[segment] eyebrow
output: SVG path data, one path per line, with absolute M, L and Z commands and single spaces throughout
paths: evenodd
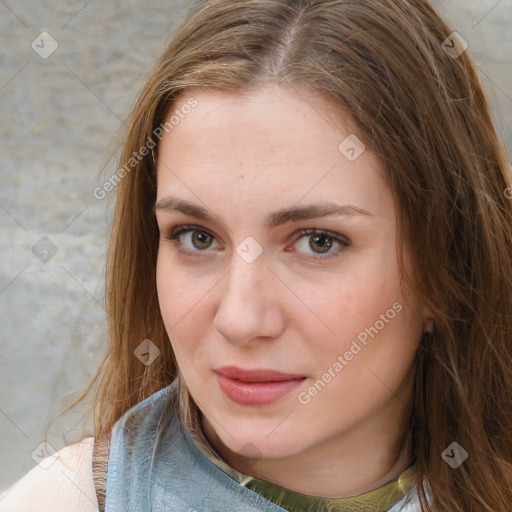
M 327 203 L 325 204 L 313 204 L 278 210 L 269 214 L 265 220 L 265 226 L 270 229 L 286 223 L 335 215 L 351 216 L 356 215 L 373 216 L 373 214 L 362 208 L 352 205 L 342 205 L 334 203 Z M 169 212 L 181 212 L 210 223 L 217 222 L 221 224 L 225 224 L 223 220 L 216 215 L 212 214 L 205 208 L 180 198 L 170 196 L 161 199 L 154 205 L 154 213 L 158 210 Z

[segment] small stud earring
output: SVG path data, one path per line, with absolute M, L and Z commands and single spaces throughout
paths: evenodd
M 424 325 L 424 334 L 428 336 L 431 336 L 433 333 L 433 319 L 431 318 L 427 318 Z

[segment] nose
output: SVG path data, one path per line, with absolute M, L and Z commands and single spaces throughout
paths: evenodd
M 222 286 L 220 299 L 214 321 L 214 327 L 227 341 L 233 344 L 242 346 L 258 340 L 278 337 L 285 330 L 285 315 L 279 297 L 279 281 L 267 266 L 264 258 L 260 256 L 255 262 L 248 263 L 234 253 L 232 268 L 225 278 Z

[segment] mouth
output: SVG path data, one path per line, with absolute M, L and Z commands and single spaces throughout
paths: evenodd
M 215 370 L 219 387 L 227 398 L 240 405 L 247 406 L 261 406 L 268 405 L 284 397 L 300 385 L 308 377 L 301 375 L 291 374 L 287 374 L 273 370 L 264 369 L 252 370 L 244 370 L 233 367 L 225 367 L 218 370 Z
M 292 373 L 285 373 L 271 369 L 244 369 L 233 366 L 225 366 L 214 370 L 217 373 L 229 378 L 243 382 L 251 383 L 280 382 L 306 378 L 306 376 Z

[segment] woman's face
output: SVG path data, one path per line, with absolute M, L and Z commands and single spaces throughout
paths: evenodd
M 162 138 L 159 148 L 157 201 L 156 212 L 160 235 L 157 268 L 157 286 L 161 311 L 180 369 L 191 395 L 203 414 L 204 427 L 232 451 L 251 457 L 286 457 L 350 437 L 356 443 L 355 431 L 370 444 L 374 431 L 400 432 L 400 415 L 411 401 L 414 355 L 422 333 L 425 310 L 411 290 L 401 292 L 398 271 L 395 210 L 391 194 L 382 178 L 378 160 L 355 139 L 344 119 L 332 114 L 332 107 L 319 98 L 274 86 L 241 96 L 215 91 L 189 91 L 174 105 L 172 127 Z M 226 365 L 245 370 L 271 370 L 289 375 L 280 382 L 272 374 L 246 375 L 244 379 L 261 383 L 245 383 L 218 374 Z M 188 225 L 182 233 L 168 240 L 179 225 Z M 329 208 L 341 210 L 322 216 Z

